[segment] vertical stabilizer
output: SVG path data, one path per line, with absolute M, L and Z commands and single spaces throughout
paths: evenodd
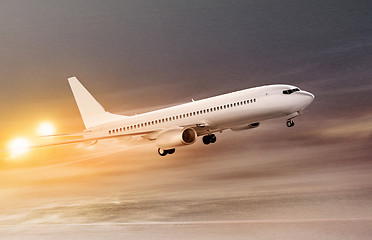
M 99 125 L 110 122 L 121 120 L 127 117 L 120 115 L 112 114 L 106 111 L 94 98 L 84 87 L 78 80 L 76 77 L 67 78 L 71 88 L 79 110 L 86 128 L 87 129 Z

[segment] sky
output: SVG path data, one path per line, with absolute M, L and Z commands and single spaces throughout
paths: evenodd
M 367 1 L 322 0 L 306 1 L 285 0 L 281 1 L 224 1 L 220 0 L 190 1 L 168 0 L 148 1 L 34 1 L 0 1 L 0 92 L 0 143 L 3 149 L 15 136 L 33 136 L 39 123 L 46 120 L 54 123 L 58 132 L 79 132 L 84 127 L 67 82 L 67 77 L 76 76 L 106 109 L 114 113 L 131 115 L 238 90 L 268 84 L 282 83 L 294 85 L 311 92 L 316 96 L 314 101 L 297 120 L 294 129 L 287 129 L 284 119 L 271 120 L 263 123 L 259 128 L 238 133 L 229 131 L 219 134 L 215 145 L 205 146 L 199 141 L 195 145 L 178 149 L 172 158 L 159 159 L 154 146 L 125 146 L 120 142 L 113 145 L 103 143 L 95 149 L 77 148 L 73 146 L 36 150 L 18 159 L 2 154 L 0 159 L 1 181 L 0 215 L 2 224 L 87 223 L 152 221 L 225 220 L 296 218 L 336 219 L 341 218 L 372 218 L 371 191 L 372 162 L 370 158 L 372 151 L 372 5 Z M 170 202 L 172 207 L 165 211 Z

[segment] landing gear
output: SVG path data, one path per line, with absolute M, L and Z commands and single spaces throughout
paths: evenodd
M 167 151 L 162 149 L 158 148 L 158 152 L 160 156 L 166 156 L 167 155 Z
M 210 138 L 210 142 L 213 143 L 217 142 L 216 141 L 216 137 L 213 133 Z
M 289 121 L 288 119 L 286 123 L 287 127 L 293 127 L 295 124 L 293 120 L 289 119 Z
M 171 154 L 175 153 L 175 148 L 166 150 L 164 150 L 160 148 L 158 148 L 158 152 L 160 156 L 166 156 L 167 154 Z
M 207 135 L 203 136 L 203 140 L 202 138 L 204 144 L 207 145 L 211 143 L 215 143 L 216 141 L 216 136 L 213 134 L 209 134 L 211 135 Z
M 204 135 L 206 136 L 203 136 L 202 140 L 205 145 L 206 145 L 210 144 L 210 140 L 209 135 Z
M 167 150 L 168 155 L 169 154 L 171 154 L 175 153 L 175 148 Z

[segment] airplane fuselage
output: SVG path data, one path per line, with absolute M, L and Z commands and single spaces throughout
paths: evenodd
M 257 87 L 190 102 L 183 104 L 150 112 L 122 118 L 122 119 L 109 123 L 104 124 L 91 128 L 87 133 L 86 138 L 99 137 L 105 136 L 109 137 L 118 136 L 132 136 L 136 134 L 142 135 L 149 140 L 155 140 L 162 132 L 170 129 L 189 128 L 193 128 L 198 136 L 209 134 L 227 129 L 240 130 L 257 127 L 261 121 L 276 118 L 288 116 L 289 121 L 301 113 L 314 99 L 314 95 L 290 85 L 269 85 L 267 86 Z

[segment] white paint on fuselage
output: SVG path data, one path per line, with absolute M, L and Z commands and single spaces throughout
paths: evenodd
M 262 121 L 269 119 L 287 116 L 293 113 L 303 111 L 313 100 L 315 96 L 310 93 L 302 90 L 288 95 L 283 93 L 283 90 L 294 89 L 296 86 L 286 85 L 267 85 L 243 90 L 195 101 L 138 115 L 131 116 L 122 120 L 104 124 L 90 129 L 85 138 L 128 134 L 132 134 L 140 132 L 153 131 L 160 131 L 164 129 L 176 128 L 188 126 L 195 126 L 198 124 L 204 124 L 209 131 L 213 132 Z M 159 120 L 168 118 L 168 121 L 159 123 Z M 246 104 L 240 104 L 245 101 L 250 101 Z M 189 116 L 184 118 L 183 114 L 188 114 Z M 153 121 L 158 121 L 157 124 L 152 124 Z M 199 111 L 199 114 L 194 115 L 194 113 Z M 127 128 L 132 126 L 132 129 L 127 130 Z M 237 102 L 240 106 L 234 106 Z M 213 110 L 218 107 L 221 110 Z M 208 109 L 209 111 L 204 113 Z

